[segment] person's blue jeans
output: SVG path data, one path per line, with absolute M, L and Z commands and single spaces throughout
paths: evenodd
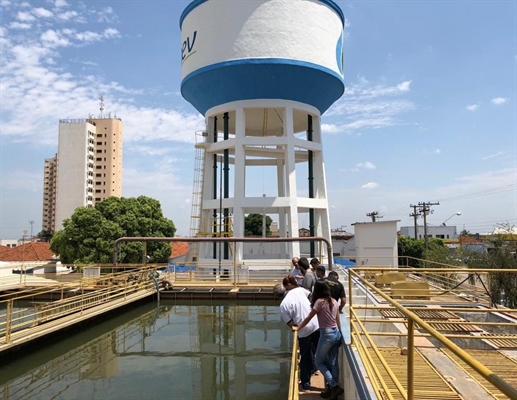
M 320 329 L 320 337 L 316 351 L 315 360 L 316 366 L 322 374 L 329 385 L 333 387 L 339 384 L 339 375 L 338 352 L 341 342 L 341 332 L 336 328 L 326 328 L 324 329 Z
M 319 340 L 320 335 L 320 331 L 318 329 L 308 336 L 303 338 L 298 338 L 300 354 L 300 378 L 302 386 L 308 387 L 310 384 L 311 373 L 314 367 L 314 359 L 313 348 L 316 348 Z

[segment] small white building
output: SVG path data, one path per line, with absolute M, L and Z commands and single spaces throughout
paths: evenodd
M 365 265 L 372 266 L 387 266 L 396 267 L 398 263 L 397 228 L 398 219 L 391 221 L 363 222 L 353 224 L 355 231 L 355 243 L 356 263 L 359 267 Z
M 1 246 L 5 246 L 11 248 L 13 248 L 17 246 L 19 241 L 17 240 L 19 239 L 0 239 L 0 244 Z
M 450 239 L 453 240 L 457 239 L 457 227 L 453 226 L 437 225 L 439 226 L 431 225 L 427 225 L 427 234 L 428 238 Z M 400 228 L 400 234 L 408 237 L 415 238 L 415 231 L 414 226 L 405 226 Z M 424 226 L 417 226 L 417 239 L 423 239 L 425 235 L 424 230 Z

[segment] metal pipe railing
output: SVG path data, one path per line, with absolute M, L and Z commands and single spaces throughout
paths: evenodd
M 359 280 L 364 287 L 388 303 L 395 309 L 401 312 L 408 320 L 408 341 L 407 392 L 400 391 L 403 397 L 410 400 L 414 399 L 414 324 L 417 324 L 431 336 L 450 350 L 477 373 L 503 393 L 513 399 L 517 399 L 517 389 L 501 378 L 488 368 L 476 360 L 448 338 L 432 327 L 429 323 L 425 321 L 413 312 L 414 308 L 410 309 L 405 307 L 368 281 L 362 278 L 358 271 L 371 270 L 368 268 L 359 268 L 349 269 L 349 281 L 353 278 Z M 465 272 L 483 272 L 487 273 L 496 272 L 501 272 L 498 270 L 475 270 L 465 269 Z M 416 268 L 415 270 L 422 274 L 435 269 L 420 269 Z M 350 312 L 354 319 L 358 318 L 351 305 Z M 368 338 L 369 336 L 363 326 L 362 333 Z M 500 270 L 503 272 L 511 272 L 508 270 Z M 348 295 L 352 297 L 353 291 Z M 445 273 L 442 269 L 436 269 Z M 376 350 L 375 344 L 372 350 Z M 357 320 L 360 325 L 362 324 Z
M 298 341 L 298 332 L 294 330 L 293 335 L 293 340 L 291 362 L 290 375 L 288 396 L 288 400 L 298 400 L 299 398 L 298 379 L 299 381 L 299 371 L 298 354 L 299 350 Z

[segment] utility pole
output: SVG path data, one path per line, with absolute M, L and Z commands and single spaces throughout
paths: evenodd
M 34 221 L 32 220 L 29 221 L 30 227 L 30 236 L 32 242 L 33 234 L 33 229 Z
M 417 209 L 418 205 L 410 205 L 411 208 L 413 208 L 413 213 L 409 214 L 409 216 L 414 218 L 414 238 L 415 240 L 418 239 L 418 231 L 417 226 L 418 228 L 417 221 L 417 220 L 420 214 L 418 212 L 417 214 Z
M 366 216 L 371 218 L 372 220 L 372 222 L 376 222 L 376 219 L 384 218 L 382 217 L 384 216 L 380 216 L 378 211 L 374 211 L 374 212 L 367 213 Z
M 426 217 L 429 213 L 433 213 L 433 211 L 430 207 L 434 205 L 440 205 L 440 203 L 438 202 L 419 202 L 418 205 L 420 209 L 420 213 L 423 215 L 424 223 L 424 234 L 425 250 L 428 250 L 428 241 L 427 224 Z

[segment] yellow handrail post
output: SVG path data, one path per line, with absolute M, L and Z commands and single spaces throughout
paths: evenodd
M 407 362 L 407 396 L 408 400 L 414 400 L 414 321 L 409 318 L 408 321 L 408 334 L 407 349 L 408 353 L 407 354 L 408 357 Z
M 352 296 L 352 276 L 350 268 L 348 270 L 348 289 L 349 293 L 348 296 L 348 300 L 349 310 L 353 309 L 352 308 L 353 303 Z M 352 319 L 350 314 L 349 317 L 349 332 L 352 332 Z M 354 345 L 354 339 L 353 335 L 350 335 L 351 343 L 349 344 Z
M 13 299 L 12 301 L 12 299 L 7 302 L 6 319 L 6 332 L 5 336 L 6 340 L 6 344 L 10 342 L 10 338 L 12 321 Z

